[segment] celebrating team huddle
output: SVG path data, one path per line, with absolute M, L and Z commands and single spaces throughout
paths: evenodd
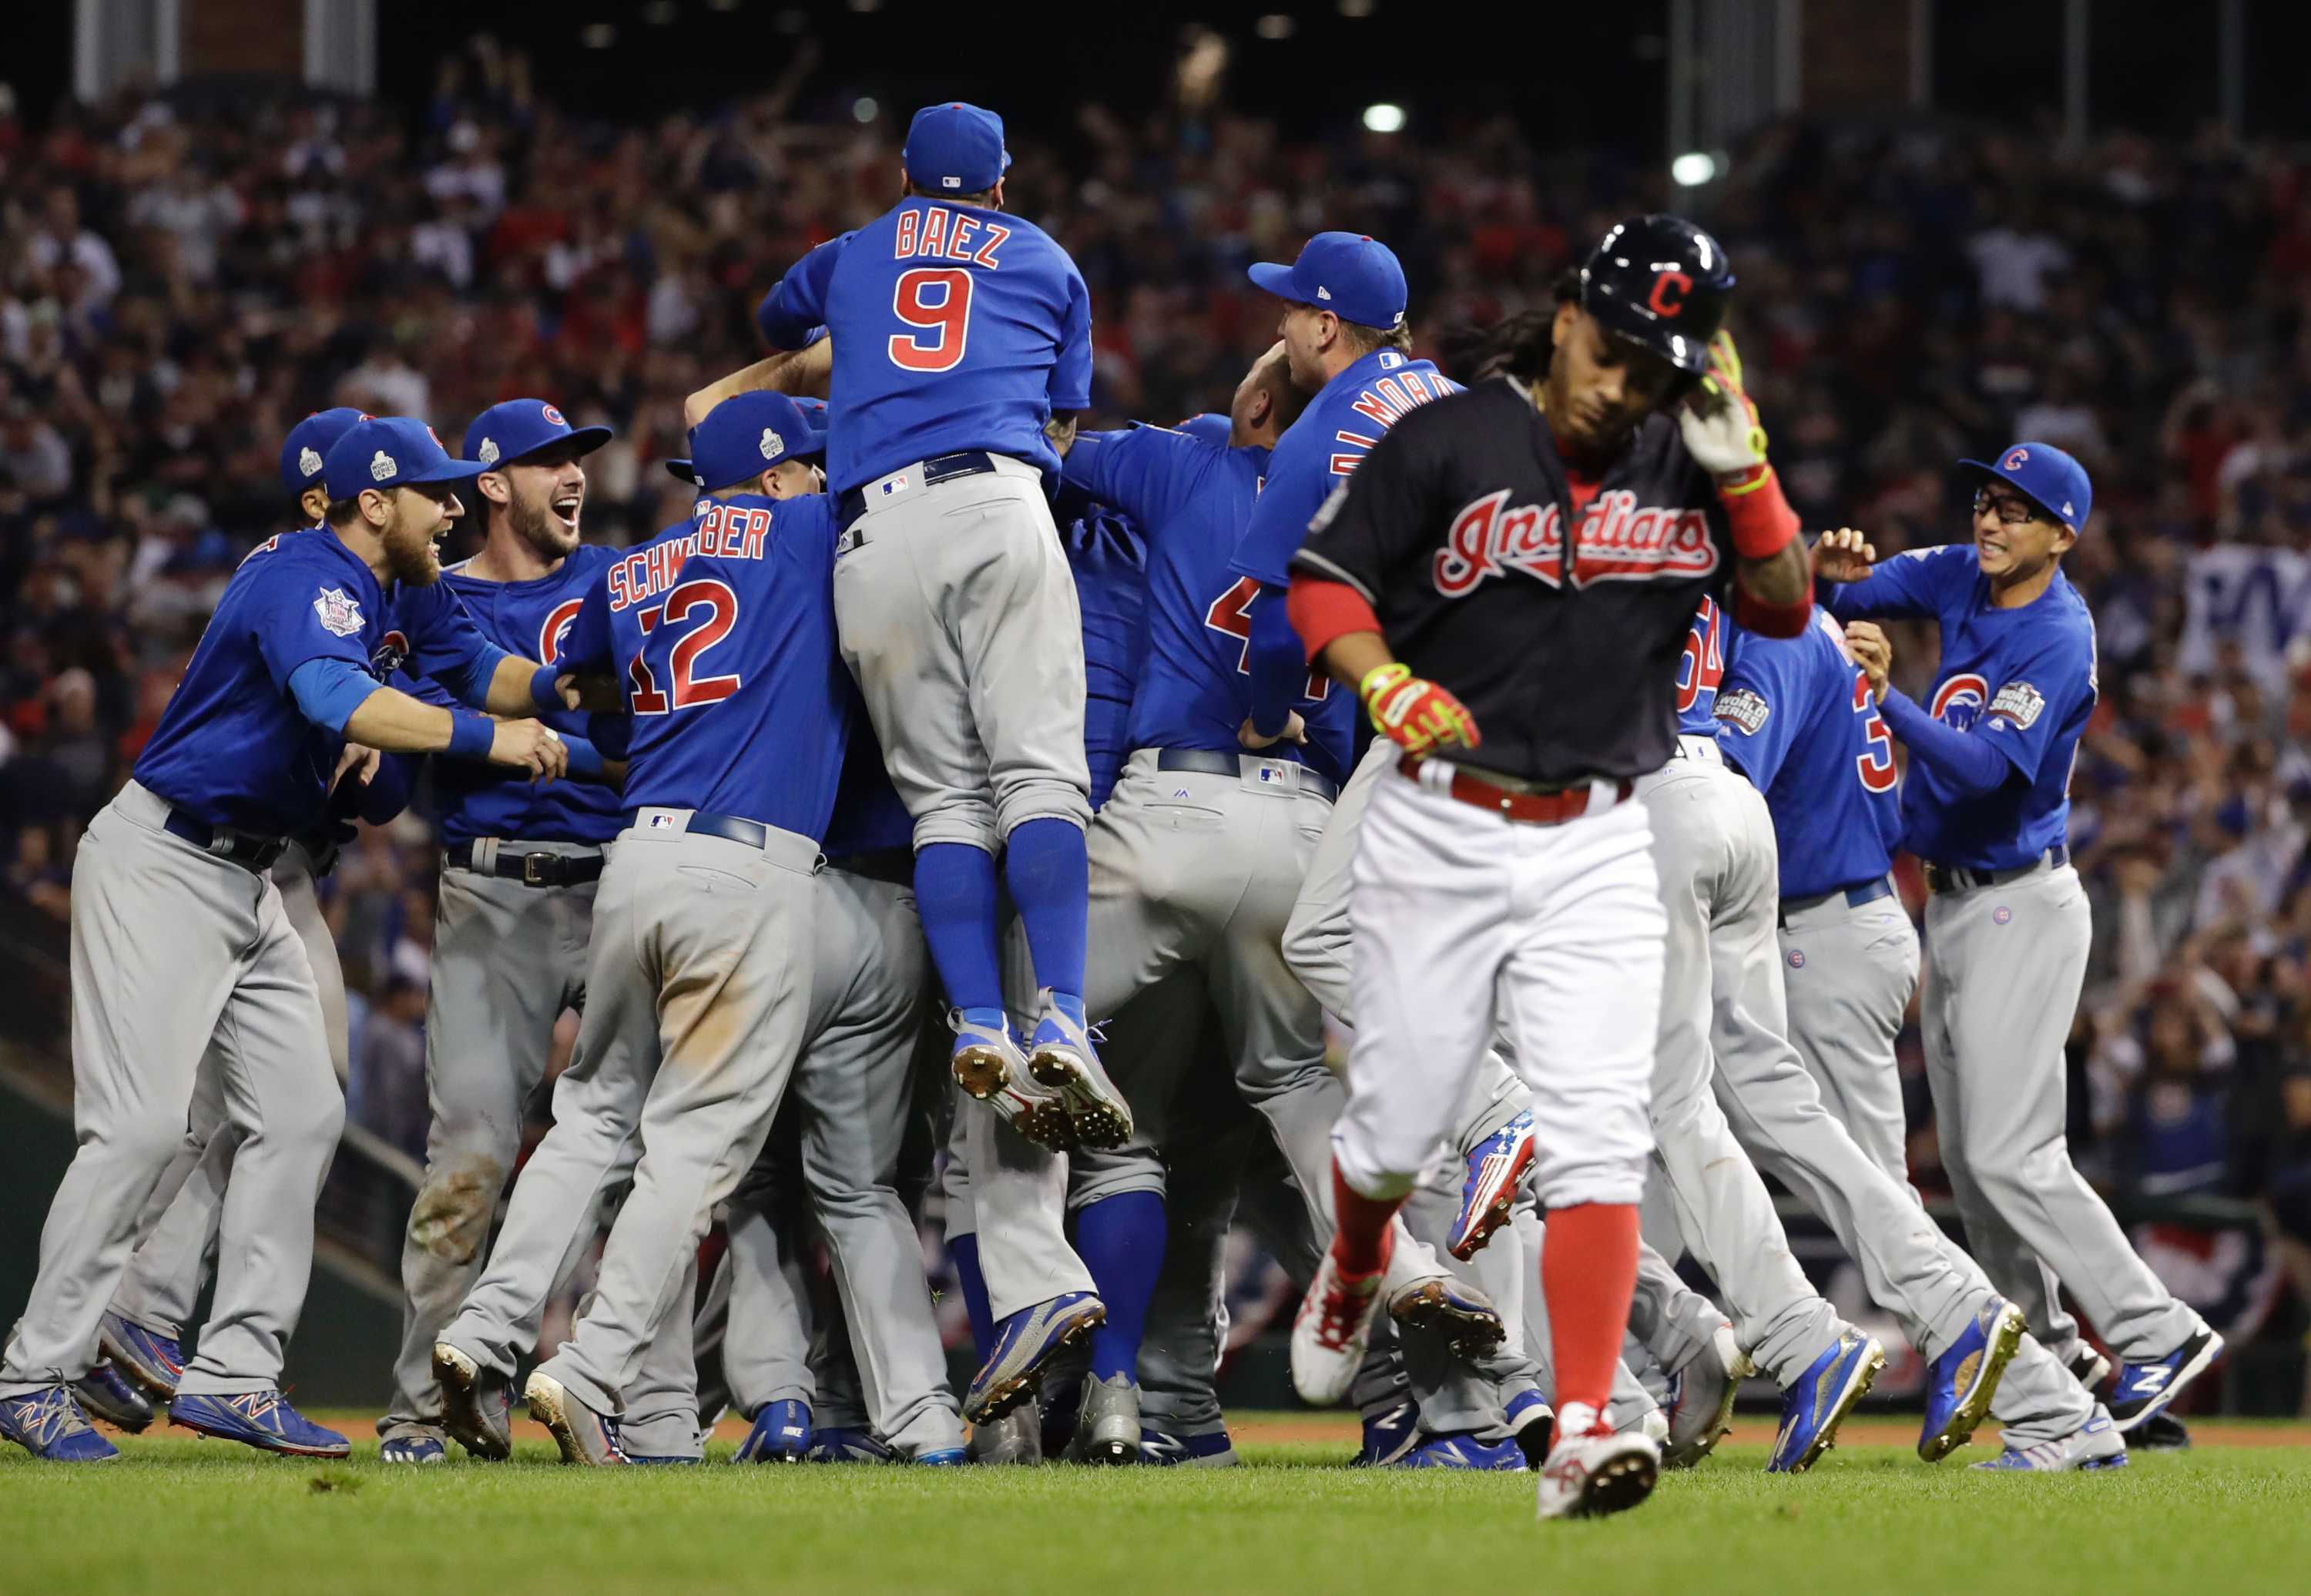
M 768 357 L 691 397 L 691 518 L 624 552 L 580 542 L 587 456 L 610 436 L 527 397 L 475 417 L 454 458 L 422 420 L 328 410 L 298 424 L 281 456 L 297 523 L 241 563 L 129 783 L 87 830 L 71 905 L 77 1154 L 48 1214 L 35 1289 L 0 1358 L 0 1435 L 58 1462 L 117 1456 L 87 1415 L 135 1432 L 156 1417 L 277 1453 L 345 1454 L 279 1387 L 312 1263 L 314 1207 L 343 1123 L 344 980 L 314 894 L 351 822 L 390 819 L 428 757 L 444 849 L 425 1046 L 432 1129 L 403 1252 L 404 1320 L 380 1455 L 410 1465 L 510 1456 L 518 1369 L 610 1212 L 591 1293 L 519 1393 L 571 1464 L 695 1463 L 723 1411 L 751 1423 L 737 1461 L 1228 1465 L 1218 1240 L 1240 1219 L 1307 1286 L 1290 1338 L 1299 1393 L 1360 1409 L 1369 1466 L 1537 1470 L 1543 1518 L 1618 1512 L 1713 1450 L 1749 1375 L 1783 1392 L 1770 1471 L 1813 1466 L 1887 1362 L 1799 1269 L 1764 1175 L 1819 1216 L 1930 1365 L 1919 1455 L 1942 1460 L 1994 1415 L 2004 1442 L 1985 1470 L 2100 1470 L 2222 1350 L 2221 1338 L 2161 1286 L 2067 1156 L 2062 1048 L 2087 964 L 2089 908 L 2066 850 L 2069 767 L 2096 694 L 2093 621 L 2060 568 L 2092 504 L 2085 471 L 2038 441 L 1957 466 L 1978 484 L 1967 541 L 1879 562 L 1860 531 L 1800 535 L 1725 323 L 1736 275 L 1712 236 L 1675 216 L 1632 217 L 1452 376 L 1413 353 L 1404 274 L 1385 243 L 1337 231 L 1250 275 L 1283 312 L 1224 415 L 1093 432 L 1090 296 L 1064 250 L 1005 206 L 1001 121 L 955 102 L 912 120 L 896 206 L 796 261 L 760 305 Z M 1895 1042 L 1917 996 L 1936 1119 L 1969 1246 L 1954 1245 L 1908 1187 Z M 935 1168 L 980 1368 L 951 1390 L 916 1225 Z M 1885 616 L 1939 624 L 1939 685 L 1923 707 L 1893 686 Z M 548 1133 L 517 1174 L 523 1112 L 565 1007 L 581 1017 Z M 1932 972 L 1892 881 L 1899 850 L 1925 862 Z M 434 541 L 473 509 L 481 552 L 445 571 Z M 1326 1015 L 1353 1033 L 1344 1072 L 1327 1064 Z M 814 1241 L 824 1241 L 833 1292 L 808 1289 Z

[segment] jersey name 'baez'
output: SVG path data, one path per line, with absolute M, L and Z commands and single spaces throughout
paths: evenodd
M 1642 775 L 1666 763 L 1676 744 L 1678 664 L 1699 598 L 1728 591 L 1735 564 L 1731 536 L 1712 478 L 1687 454 L 1675 419 L 1658 413 L 1642 423 L 1590 495 L 1576 495 L 1548 423 L 1505 377 L 1420 407 L 1398 423 L 1318 516 L 1294 565 L 1312 576 L 1349 583 L 1374 605 L 1391 648 L 1415 673 L 1453 692 L 1472 711 L 1484 741 L 1454 762 L 1547 785 Z M 1596 661 L 1633 656 L 1626 674 L 1601 675 Z

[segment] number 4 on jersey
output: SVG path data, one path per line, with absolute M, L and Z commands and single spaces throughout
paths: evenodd
M 1249 656 L 1251 624 L 1250 611 L 1260 592 L 1261 583 L 1251 577 L 1243 577 L 1212 602 L 1203 621 L 1208 628 L 1242 641 L 1237 667 L 1239 674 L 1250 676 Z M 1330 679 L 1312 670 L 1307 676 L 1305 699 L 1322 702 L 1329 694 Z

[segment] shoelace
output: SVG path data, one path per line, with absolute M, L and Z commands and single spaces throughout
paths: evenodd
M 92 1429 L 70 1396 L 57 1389 L 11 1400 L 15 1424 L 43 1449 L 62 1440 Z

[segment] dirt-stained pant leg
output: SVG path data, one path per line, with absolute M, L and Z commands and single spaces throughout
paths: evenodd
M 379 1432 L 440 1424 L 442 1400 L 432 1372 L 432 1347 L 479 1277 L 491 1226 L 520 1147 L 525 1107 L 549 1064 L 554 1029 L 565 1008 L 583 1007 L 597 884 L 538 887 L 462 868 L 441 871 L 427 1022 L 426 1070 L 431 1116 L 424 1180 L 414 1199 L 402 1253 L 403 1336 L 395 1367 L 395 1394 Z M 505 850 L 589 856 L 598 850 L 570 844 L 523 842 L 500 844 Z M 558 1243 L 540 1267 L 552 1268 L 568 1249 Z

